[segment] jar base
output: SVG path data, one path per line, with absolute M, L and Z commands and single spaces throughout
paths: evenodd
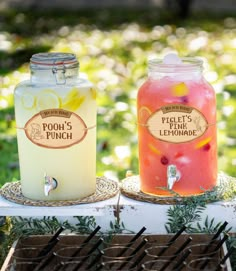
M 95 193 L 89 196 L 82 199 L 74 200 L 33 200 L 25 197 L 22 193 L 22 189 L 21 182 L 19 181 L 6 183 L 0 190 L 0 195 L 6 199 L 13 202 L 20 204 L 32 206 L 47 206 L 54 207 L 74 205 L 82 204 L 87 203 L 92 203 L 109 199 L 117 195 L 119 191 L 119 186 L 117 181 L 114 181 L 103 176 L 96 178 L 96 188 Z
M 205 194 L 204 193 L 213 193 L 213 196 L 215 196 L 215 192 L 214 187 L 212 191 L 201 191 L 202 193 L 196 194 L 198 193 L 186 194 L 188 195 L 168 194 L 166 193 L 165 195 L 161 194 L 156 194 L 149 191 L 151 190 L 144 190 L 143 187 L 141 188 L 140 176 L 139 175 L 135 175 L 126 178 L 122 180 L 120 188 L 122 194 L 128 197 L 136 200 L 141 201 L 160 204 L 174 204 L 179 203 L 185 199 L 192 197 L 200 197 Z M 219 182 L 220 181 L 225 178 L 225 182 L 229 181 L 229 176 L 219 174 L 218 177 Z
M 153 193 L 154 192 L 145 191 L 145 189 L 140 189 L 141 192 L 148 195 L 156 197 L 185 197 L 199 196 L 204 194 L 204 192 L 194 193 L 179 193 L 173 190 L 174 191 L 165 191 L 163 190 L 162 192 L 158 193 L 159 192 Z

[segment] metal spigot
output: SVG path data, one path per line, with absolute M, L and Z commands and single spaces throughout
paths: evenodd
M 179 181 L 181 175 L 179 171 L 178 171 L 176 166 L 174 165 L 169 165 L 167 168 L 167 187 L 168 189 L 172 189 L 175 183 Z
M 133 174 L 132 170 L 127 170 L 126 174 L 126 178 L 134 176 L 133 175 Z
M 50 176 L 48 176 L 45 172 L 44 181 L 44 192 L 45 196 L 48 196 L 51 191 L 57 188 L 58 184 L 57 180 L 54 178 Z

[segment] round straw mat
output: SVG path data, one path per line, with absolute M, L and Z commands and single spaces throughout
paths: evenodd
M 172 204 L 181 203 L 185 198 L 186 200 L 186 196 L 184 197 L 173 195 L 173 197 L 167 196 L 150 195 L 148 194 L 143 193 L 140 189 L 140 178 L 138 175 L 134 176 L 133 176 L 125 178 L 122 182 L 120 188 L 122 194 L 128 197 L 136 200 L 141 201 L 159 204 Z M 223 186 L 233 179 L 235 182 L 235 178 L 228 176 L 222 172 L 218 174 L 218 182 L 221 187 L 221 185 Z M 195 196 L 200 196 L 204 194 L 203 192 L 202 194 L 198 195 L 191 195 L 188 197 Z M 215 191 L 209 192 L 208 190 L 208 194 L 209 193 L 215 194 Z
M 108 179 L 104 177 L 96 177 L 96 192 L 89 196 L 82 199 L 75 200 L 51 201 L 38 200 L 34 200 L 27 198 L 22 194 L 20 181 L 7 183 L 0 189 L 0 194 L 6 199 L 13 202 L 20 204 L 34 206 L 49 206 L 54 207 L 74 205 L 92 203 L 105 200 L 114 197 L 118 193 L 119 189 L 119 184 L 115 181 Z

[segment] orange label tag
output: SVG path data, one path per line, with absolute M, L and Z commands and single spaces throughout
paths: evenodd
M 74 113 L 66 110 L 60 109 L 47 109 L 40 112 L 32 117 L 25 125 L 24 129 L 26 135 L 30 141 L 39 146 L 47 148 L 67 148 L 78 143 L 83 140 L 87 133 L 87 127 L 85 123 L 81 117 Z
M 187 106 L 180 104 L 170 104 L 162 107 L 150 116 L 147 121 L 147 127 L 149 131 L 154 137 L 163 141 L 174 143 L 181 143 L 191 141 L 203 135 L 208 127 L 208 123 L 206 119 L 202 113 L 196 109 L 192 107 Z

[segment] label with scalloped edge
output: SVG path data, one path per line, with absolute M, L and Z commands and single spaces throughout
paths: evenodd
M 87 127 L 85 123 L 81 117 L 74 113 L 66 110 L 60 109 L 47 109 L 41 111 L 28 120 L 24 128 L 25 133 L 28 139 L 35 144 L 41 147 L 48 148 L 59 149 L 63 148 L 67 148 L 76 144 L 82 141 L 85 137 L 87 133 Z
M 147 128 L 151 135 L 160 140 L 172 143 L 182 143 L 191 141 L 203 135 L 206 131 L 208 127 L 208 123 L 204 115 L 200 111 L 195 108 L 180 104 L 171 104 L 162 107 L 158 110 L 153 113 L 148 119 L 146 124 Z

